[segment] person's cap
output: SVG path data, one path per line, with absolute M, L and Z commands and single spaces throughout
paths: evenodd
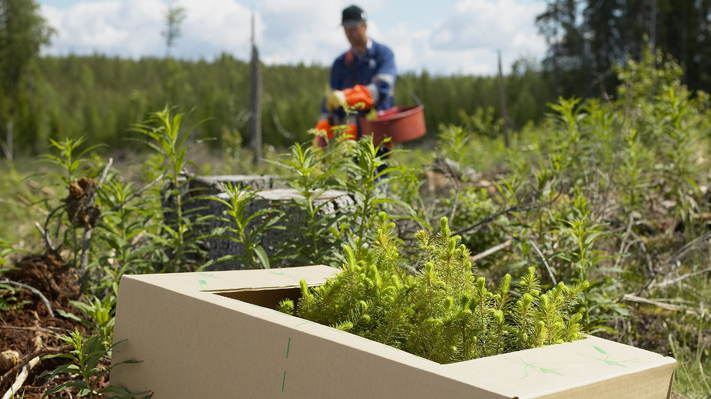
M 342 26 L 347 27 L 354 27 L 358 26 L 361 22 L 365 21 L 367 17 L 366 13 L 360 8 L 357 6 L 353 5 L 344 9 L 342 13 Z

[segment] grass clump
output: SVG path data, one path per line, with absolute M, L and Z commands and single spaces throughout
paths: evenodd
M 447 218 L 441 218 L 439 234 L 433 236 L 423 230 L 417 234 L 419 248 L 418 259 L 424 266 L 414 273 L 400 253 L 400 248 L 392 233 L 394 226 L 381 212 L 375 241 L 366 247 L 358 240 L 355 246 L 344 246 L 345 260 L 338 275 L 321 286 L 310 289 L 301 281 L 302 297 L 296 306 L 291 300 L 281 301 L 279 310 L 389 345 L 440 363 L 450 363 L 576 340 L 582 338 L 580 322 L 583 315 L 574 311 L 582 293 L 588 286 L 587 280 L 570 288 L 562 283 L 543 293 L 534 269 L 530 268 L 512 290 L 511 277 L 508 273 L 494 289 L 488 286 L 485 278 L 477 275 L 472 266 L 470 252 L 461 242 L 461 238 L 450 231 Z

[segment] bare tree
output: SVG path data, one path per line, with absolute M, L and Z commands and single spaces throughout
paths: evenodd
M 254 14 L 252 14 L 251 34 L 252 50 L 251 68 L 252 78 L 252 88 L 251 107 L 252 125 L 251 148 L 253 152 L 253 163 L 259 166 L 262 156 L 262 141 L 261 118 L 261 107 L 262 87 L 261 67 L 258 52 L 255 41 L 255 29 Z
M 179 6 L 177 0 L 169 0 L 168 9 L 165 15 L 166 29 L 165 31 L 161 32 L 162 36 L 166 39 L 166 58 L 169 58 L 171 50 L 174 46 L 176 41 L 181 35 L 181 25 L 186 17 L 186 11 L 184 7 Z

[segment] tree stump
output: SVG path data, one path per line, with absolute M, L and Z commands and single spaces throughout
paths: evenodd
M 300 232 L 306 224 L 308 216 L 302 209 L 292 205 L 293 199 L 301 196 L 296 190 L 290 189 L 259 190 L 256 197 L 248 204 L 245 212 L 247 218 L 261 210 L 272 208 L 287 214 L 284 224 L 286 228 L 282 230 L 267 230 L 261 242 L 262 247 L 271 258 L 284 243 L 302 239 Z M 318 207 L 326 203 L 319 211 L 318 215 L 322 216 L 342 211 L 353 206 L 356 202 L 353 195 L 345 191 L 328 190 L 314 201 L 314 206 Z M 244 246 L 234 241 L 217 238 L 209 238 L 209 260 L 216 260 L 227 255 L 244 255 Z M 237 260 L 217 262 L 206 269 L 213 270 L 238 270 L 247 267 L 241 261 Z M 227 209 L 225 205 L 217 201 L 211 201 L 210 208 L 210 215 L 222 216 Z M 301 266 L 293 261 L 285 260 L 280 260 L 270 266 L 274 268 Z M 260 223 L 264 223 L 274 215 L 265 214 L 252 220 L 247 230 Z M 210 231 L 220 227 L 226 227 L 227 223 L 220 220 L 210 220 Z M 216 196 L 221 199 L 230 202 L 227 194 L 223 193 Z
M 182 204 L 181 210 L 184 217 L 188 217 L 191 223 L 196 223 L 198 218 L 211 214 L 210 208 L 212 201 L 204 197 L 217 195 L 224 192 L 223 184 L 231 184 L 237 187 L 244 188 L 248 186 L 254 191 L 264 190 L 283 187 L 280 176 L 272 175 L 259 176 L 251 175 L 216 175 L 214 176 L 196 176 L 188 181 L 184 176 L 179 178 L 181 200 Z M 173 182 L 168 182 L 163 188 L 161 194 L 161 200 L 165 223 L 173 228 L 177 228 L 177 203 L 176 198 L 172 193 L 173 189 Z M 199 236 L 209 234 L 209 223 L 200 223 L 187 233 Z

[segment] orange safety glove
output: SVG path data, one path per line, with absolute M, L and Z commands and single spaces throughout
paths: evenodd
M 352 88 L 343 90 L 344 91 L 336 90 L 332 91 L 326 98 L 326 108 L 330 111 L 336 110 L 345 105 L 354 106 L 360 103 L 364 104 L 364 109 L 369 109 L 374 106 L 374 102 L 367 87 L 362 85 L 357 85 Z
M 359 103 L 364 103 L 365 105 L 364 109 L 369 109 L 374 106 L 374 102 L 370 93 L 366 86 L 361 85 L 357 85 L 352 88 L 344 90 L 343 91 L 346 101 L 349 106 L 353 106 Z
M 312 144 L 315 148 L 325 147 L 328 141 L 330 141 L 333 137 L 333 131 L 327 119 L 321 119 L 317 124 L 315 128 L 318 130 L 322 130 L 326 132 L 326 137 L 315 135 Z M 347 138 L 351 140 L 357 140 L 357 128 L 356 124 L 348 124 L 348 129 L 344 133 Z

